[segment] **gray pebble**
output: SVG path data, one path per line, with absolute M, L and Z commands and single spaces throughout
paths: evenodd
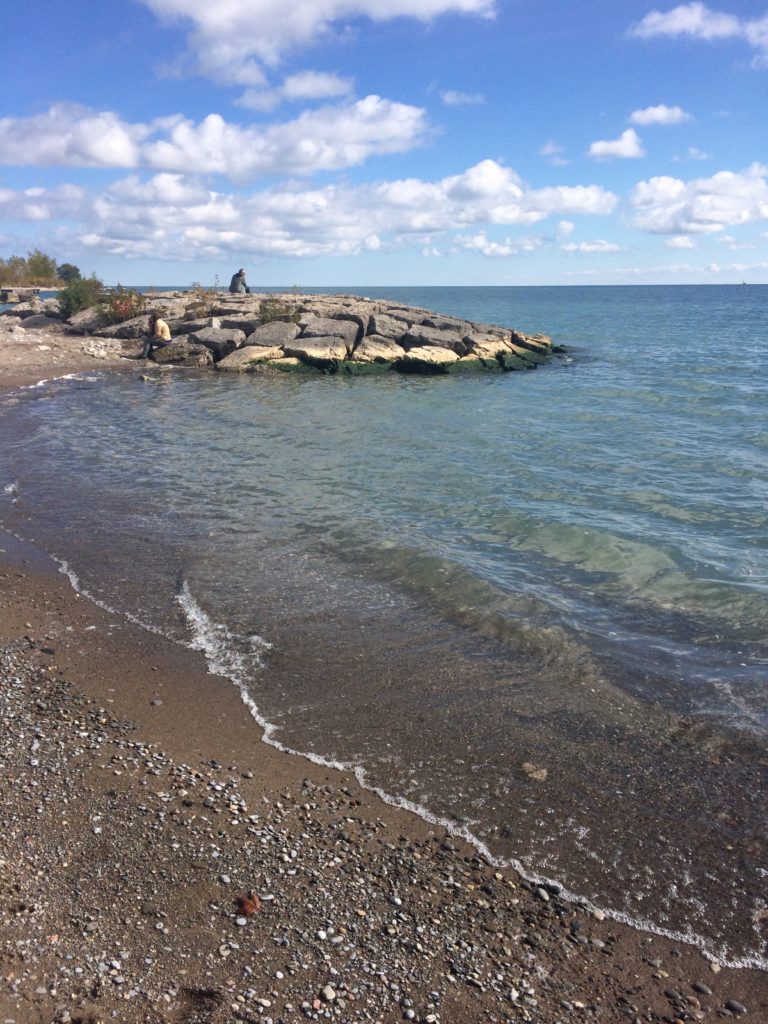
M 736 1014 L 745 1014 L 747 1010 L 746 1006 L 734 999 L 728 999 L 725 1004 L 725 1008 Z

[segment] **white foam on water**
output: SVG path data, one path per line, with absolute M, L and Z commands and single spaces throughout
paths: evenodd
M 689 929 L 683 931 L 665 928 L 648 919 L 634 917 L 624 912 L 598 906 L 593 900 L 571 891 L 560 882 L 533 871 L 516 858 L 505 858 L 494 855 L 484 841 L 467 827 L 432 812 L 426 806 L 402 796 L 394 796 L 368 780 L 368 773 L 362 765 L 337 760 L 287 746 L 275 738 L 278 726 L 264 717 L 252 695 L 250 688 L 254 671 L 262 671 L 266 666 L 261 654 L 272 646 L 261 637 L 233 633 L 225 624 L 215 622 L 200 606 L 185 581 L 177 598 L 194 636 L 190 646 L 204 654 L 210 673 L 226 677 L 236 686 L 249 713 L 262 730 L 262 740 L 279 751 L 303 758 L 322 767 L 352 772 L 361 787 L 374 794 L 388 805 L 412 813 L 474 847 L 483 859 L 496 868 L 512 869 L 531 884 L 537 886 L 555 885 L 564 899 L 593 911 L 601 911 L 605 916 L 638 930 L 695 946 L 711 961 L 724 967 L 768 970 L 768 959 L 757 954 L 734 958 L 724 950 L 714 948 L 711 942 Z M 252 653 L 247 656 L 236 649 L 244 643 L 251 647 Z
M 185 580 L 176 599 L 184 613 L 193 635 L 190 647 L 203 653 L 210 673 L 228 678 L 236 687 L 251 716 L 262 730 L 262 741 L 280 751 L 300 757 L 320 766 L 345 771 L 354 770 L 355 765 L 289 747 L 277 740 L 274 735 L 278 727 L 263 716 L 252 696 L 249 687 L 254 672 L 264 668 L 262 653 L 270 649 L 272 644 L 255 634 L 246 636 L 232 632 L 226 625 L 216 622 L 203 610 L 194 597 Z M 245 654 L 237 650 L 238 645 L 250 647 L 250 654 Z
M 70 373 L 50 378 L 45 378 L 35 383 L 27 385 L 23 385 L 16 389 L 13 389 L 20 391 L 37 389 L 58 381 L 75 379 L 79 377 L 80 373 Z

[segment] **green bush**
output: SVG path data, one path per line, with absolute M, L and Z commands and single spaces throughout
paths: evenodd
M 105 285 L 94 274 L 90 277 L 72 280 L 58 295 L 59 311 L 65 319 L 82 310 L 98 305 L 102 299 Z

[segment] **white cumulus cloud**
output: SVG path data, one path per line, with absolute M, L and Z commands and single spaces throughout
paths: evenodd
M 593 142 L 589 149 L 589 155 L 597 159 L 624 158 L 640 158 L 646 156 L 641 141 L 634 129 L 627 129 L 616 140 L 604 140 Z
M 628 31 L 631 36 L 644 39 L 662 37 L 673 38 L 686 37 L 708 42 L 731 39 L 740 39 L 757 51 L 753 63 L 754 67 L 768 67 L 768 13 L 758 18 L 742 18 L 732 14 L 716 11 L 697 1 L 680 5 L 666 12 L 653 10 Z
M 380 22 L 402 17 L 428 22 L 447 14 L 459 14 L 492 17 L 496 9 L 496 0 L 140 0 L 165 23 L 180 22 L 188 28 L 187 45 L 198 71 L 221 82 L 259 87 L 263 79 L 263 66 L 276 66 L 286 53 L 307 47 L 334 30 L 341 31 L 357 18 Z
M 529 189 L 511 169 L 487 159 L 458 174 L 431 181 L 413 178 L 360 184 L 343 183 L 302 187 L 297 180 L 247 193 L 216 191 L 202 178 L 164 171 L 145 178 L 135 172 L 98 193 L 74 195 L 69 219 L 76 226 L 62 229 L 67 238 L 91 250 L 134 258 L 147 255 L 157 259 L 184 260 L 249 255 L 253 258 L 290 256 L 351 255 L 371 250 L 465 248 L 490 256 L 513 255 L 546 244 L 544 237 L 494 238 L 489 229 L 500 225 L 523 226 L 545 220 L 548 216 L 603 214 L 615 208 L 617 197 L 597 186 L 562 186 L 541 190 Z M 41 189 L 35 196 L 0 196 L 1 211 L 11 202 L 20 210 L 27 201 L 52 209 L 55 196 Z M 559 230 L 563 236 L 572 230 L 569 221 L 559 221 Z M 61 212 L 65 206 L 63 194 L 57 208 Z M 463 232 L 455 242 L 457 226 Z
M 428 129 L 423 109 L 371 95 L 360 100 L 306 111 L 293 120 L 263 126 L 233 124 L 214 112 L 198 123 L 178 115 L 143 124 L 127 124 L 110 112 L 92 112 L 79 107 L 56 105 L 45 114 L 27 118 L 0 119 L 0 164 L 141 168 L 176 173 L 218 173 L 242 184 L 263 175 L 280 174 L 307 175 L 319 170 L 337 170 L 361 164 L 371 156 L 406 151 L 421 143 Z
M 0 188 L 0 216 L 5 220 L 36 221 L 46 221 L 65 217 L 69 218 L 82 217 L 88 210 L 86 189 L 70 184 L 65 184 L 49 189 L 35 187 L 22 190 Z
M 632 111 L 629 119 L 631 123 L 641 125 L 668 125 L 684 123 L 692 120 L 692 115 L 684 110 L 679 106 L 672 107 L 662 104 Z
M 121 121 L 115 113 L 91 111 L 76 104 L 55 104 L 46 113 L 26 118 L 0 118 L 0 163 L 19 165 L 117 167 L 129 168 L 140 164 L 141 144 L 151 132 L 150 126 L 142 124 L 127 124 Z
M 482 231 L 470 236 L 459 236 L 455 237 L 455 243 L 460 249 L 478 252 L 482 255 L 489 257 L 506 257 L 518 255 L 525 252 L 532 252 L 540 248 L 544 243 L 544 239 L 540 237 L 527 237 L 516 239 L 507 238 L 499 242 L 489 239 L 486 232 Z
M 755 163 L 743 173 L 723 171 L 705 179 L 697 179 L 687 182 L 667 176 L 655 177 L 637 184 L 631 193 L 630 202 L 635 210 L 633 221 L 636 226 L 655 233 L 677 235 L 717 233 L 727 227 L 768 219 L 768 168 Z

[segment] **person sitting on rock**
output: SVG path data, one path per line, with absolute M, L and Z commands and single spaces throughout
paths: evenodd
M 247 285 L 245 279 L 245 271 L 241 268 L 237 273 L 232 276 L 229 288 L 229 292 L 233 294 L 250 294 L 250 289 Z
M 144 337 L 144 347 L 140 358 L 145 359 L 150 358 L 155 349 L 162 348 L 169 344 L 172 340 L 169 326 L 164 320 L 160 318 L 156 312 L 150 313 L 149 324 L 149 335 Z

